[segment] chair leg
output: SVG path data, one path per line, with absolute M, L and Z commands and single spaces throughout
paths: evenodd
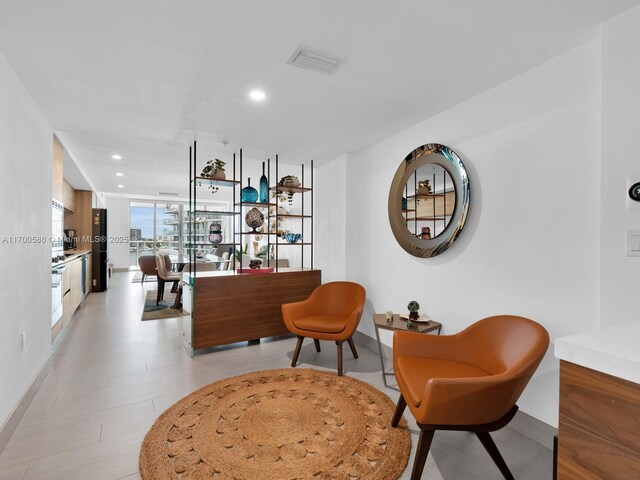
M 488 432 L 474 432 L 479 439 L 486 450 L 489 454 L 500 471 L 506 480 L 515 480 L 493 440 Z
M 142 273 L 142 276 L 141 283 L 144 283 L 146 275 L 145 273 Z
M 321 352 L 320 343 L 318 339 L 314 339 L 314 341 L 315 347 L 317 352 Z
M 343 376 L 343 356 L 342 341 L 336 341 L 337 349 L 337 362 L 338 376 Z
M 404 411 L 407 405 L 405 400 L 402 394 L 400 394 L 392 420 L 391 424 L 394 428 L 398 426 L 399 422 L 401 419 Z
M 291 366 L 294 367 L 296 366 L 298 358 L 302 345 L 304 338 L 303 336 L 298 336 L 297 338 L 297 342 L 293 356 Z
M 159 276 L 158 278 L 158 287 L 157 294 L 156 305 L 158 305 L 162 299 L 163 295 L 164 287 L 164 282 Z
M 421 428 L 415 459 L 411 476 L 411 480 L 420 480 L 422 475 L 435 431 Z
M 348 341 L 348 343 L 352 352 L 354 358 L 357 359 L 358 359 L 358 355 L 353 338 L 349 338 Z

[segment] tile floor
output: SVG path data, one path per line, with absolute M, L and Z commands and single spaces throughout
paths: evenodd
M 288 338 L 201 354 L 191 360 L 182 347 L 179 319 L 169 319 L 141 322 L 140 318 L 146 289 L 155 289 L 155 284 L 131 284 L 132 273 L 115 273 L 108 292 L 90 294 L 54 353 L 54 363 L 47 377 L 0 458 L 0 480 L 62 480 L 89 479 L 94 480 L 139 479 L 138 464 L 139 447 L 146 432 L 159 414 L 172 404 L 195 389 L 223 378 L 260 369 L 289 367 L 295 340 Z M 457 432 L 437 432 L 423 476 L 424 480 L 500 479 L 500 473 L 473 434 Z M 516 478 L 520 480 L 551 479 L 552 451 L 507 427 L 493 436 Z M 377 354 L 360 346 L 360 358 L 355 361 L 345 349 L 345 372 L 385 391 L 395 402 L 398 392 L 383 388 Z M 335 347 L 326 343 L 321 353 L 316 353 L 312 341 L 303 346 L 299 360 L 301 366 L 335 370 Z M 417 426 L 409 419 L 414 450 L 417 442 Z M 401 478 L 409 479 L 410 465 Z

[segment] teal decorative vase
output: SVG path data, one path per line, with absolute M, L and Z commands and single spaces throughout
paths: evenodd
M 258 198 L 258 194 L 257 190 L 250 185 L 250 178 L 248 178 L 248 186 L 243 188 L 241 191 L 241 201 L 244 203 L 253 203 L 257 202 Z
M 262 162 L 262 175 L 259 182 L 259 203 L 268 203 L 269 191 L 268 180 L 265 174 L 265 162 Z

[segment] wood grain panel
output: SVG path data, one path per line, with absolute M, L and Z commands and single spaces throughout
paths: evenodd
M 560 403 L 558 461 L 558 479 L 600 479 L 623 480 L 635 478 L 640 469 L 640 385 L 567 362 L 561 360 L 560 379 Z
M 63 197 L 63 147 L 59 140 L 54 135 L 53 140 L 52 176 L 52 197 L 56 198 L 57 200 L 62 201 Z
M 89 239 L 92 234 L 92 191 L 76 190 L 75 195 L 74 212 L 65 214 L 65 228 L 75 229 L 78 235 L 77 250 L 92 250 L 92 245 Z
M 193 348 L 198 349 L 289 333 L 282 318 L 281 305 L 306 299 L 321 282 L 321 273 L 318 269 L 305 271 L 281 272 L 261 275 L 241 275 L 235 274 L 196 278 L 194 287 L 193 324 Z
M 75 190 L 65 179 L 63 182 L 63 198 L 62 198 L 65 209 L 72 212 L 75 210 Z

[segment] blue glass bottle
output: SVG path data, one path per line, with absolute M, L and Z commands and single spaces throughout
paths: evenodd
M 262 175 L 259 182 L 259 203 L 268 203 L 269 189 L 268 180 L 265 174 L 265 162 L 262 162 Z
M 256 189 L 250 186 L 250 179 L 249 177 L 247 182 L 248 186 L 243 188 L 241 191 L 241 201 L 244 203 L 255 203 L 258 199 L 258 193 Z

